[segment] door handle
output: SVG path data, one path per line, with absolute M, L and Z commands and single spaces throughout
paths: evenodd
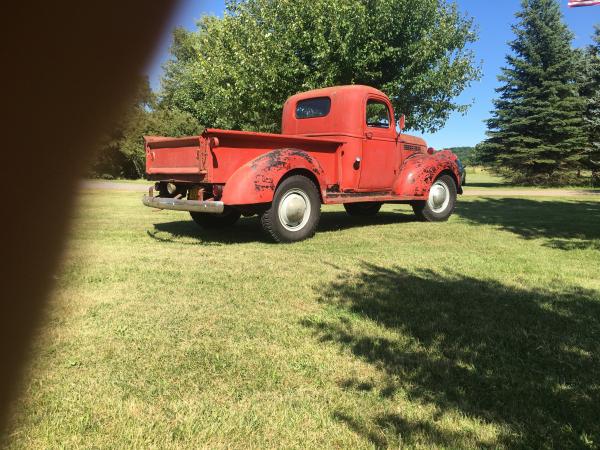
M 355 161 L 353 165 L 353 168 L 356 170 L 360 169 L 361 159 L 360 157 L 356 157 Z
M 366 132 L 365 135 L 366 139 L 372 139 L 373 137 L 373 133 L 371 132 Z

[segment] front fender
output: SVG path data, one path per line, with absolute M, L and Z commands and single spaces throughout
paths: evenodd
M 227 205 L 239 205 L 268 203 L 272 202 L 275 190 L 283 177 L 291 171 L 300 169 L 311 173 L 319 184 L 318 188 L 324 197 L 324 190 L 325 185 L 324 172 L 318 160 L 307 152 L 302 150 L 286 148 L 274 150 L 264 154 L 250 161 L 237 169 L 225 184 L 222 197 L 223 203 Z
M 401 172 L 394 186 L 394 192 L 396 195 L 416 197 L 427 197 L 431 186 L 441 173 L 445 171 L 452 173 L 457 186 L 458 193 L 462 193 L 462 189 L 458 180 L 460 180 L 459 168 L 456 162 L 456 157 L 451 151 L 440 151 L 433 155 L 423 154 L 418 154 L 406 160 L 403 165 Z

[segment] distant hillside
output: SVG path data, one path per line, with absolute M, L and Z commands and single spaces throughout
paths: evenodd
M 475 156 L 475 147 L 454 147 L 448 149 L 455 153 L 458 157 L 464 164 L 468 165 L 472 164 Z

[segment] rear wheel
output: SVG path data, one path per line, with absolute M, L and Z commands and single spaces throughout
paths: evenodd
M 192 219 L 200 226 L 207 229 L 213 229 L 226 228 L 232 226 L 239 220 L 241 213 L 237 210 L 226 205 L 224 212 L 220 214 L 216 214 L 196 212 L 190 212 Z
M 311 237 L 315 234 L 320 217 L 320 209 L 321 203 L 319 194 L 316 185 L 308 178 L 301 175 L 293 175 L 281 182 L 276 191 L 271 206 L 261 216 L 261 223 L 263 228 L 275 241 L 283 243 L 300 241 Z
M 428 200 L 413 203 L 412 206 L 415 214 L 419 220 L 432 222 L 448 220 L 455 208 L 457 193 L 457 186 L 452 177 L 448 175 L 443 175 L 434 182 L 430 189 Z
M 347 213 L 352 216 L 372 216 L 378 213 L 383 203 L 377 202 L 361 202 L 359 203 L 348 203 L 343 205 Z

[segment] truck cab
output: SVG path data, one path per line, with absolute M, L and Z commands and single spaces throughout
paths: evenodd
M 339 139 L 346 142 L 341 162 L 342 166 L 340 184 L 340 190 L 353 190 L 359 192 L 369 192 L 390 190 L 405 160 L 416 152 L 426 152 L 427 148 L 424 140 L 397 132 L 394 109 L 388 98 L 383 92 L 367 86 L 351 85 L 306 92 L 291 97 L 284 105 L 282 121 L 282 134 Z
M 403 133 L 403 119 L 398 131 L 392 104 L 383 92 L 368 86 L 353 85 L 314 90 L 292 96 L 284 103 L 282 117 L 282 134 L 261 133 L 208 129 L 200 136 L 181 138 L 146 137 L 147 177 L 156 182 L 157 197 L 152 191 L 144 199 L 144 204 L 157 208 L 189 211 L 196 222 L 204 227 L 221 227 L 232 225 L 242 215 L 258 214 L 265 230 L 278 242 L 292 242 L 312 236 L 316 230 L 322 204 L 342 204 L 349 214 L 362 216 L 376 214 L 383 203 L 406 203 L 412 205 L 418 219 L 434 221 L 446 220 L 453 212 L 457 194 L 461 192 L 456 156 L 449 151 L 431 152 L 424 140 Z

